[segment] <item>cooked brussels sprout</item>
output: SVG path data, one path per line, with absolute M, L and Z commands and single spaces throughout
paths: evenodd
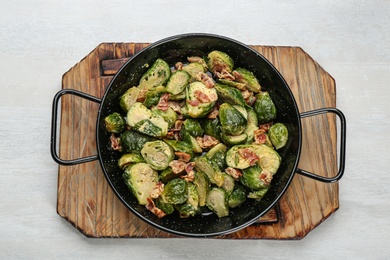
M 264 144 L 260 145 L 252 145 L 252 146 L 256 152 L 256 154 L 260 157 L 260 161 L 259 162 L 262 169 L 265 170 L 269 171 L 270 173 L 275 174 L 277 171 L 281 163 L 281 158 L 280 156 L 275 150 Z
M 120 133 L 124 131 L 126 123 L 123 117 L 119 113 L 115 112 L 105 117 L 105 119 L 104 119 L 106 130 L 107 131 L 111 133 Z
M 247 118 L 248 124 L 252 124 L 258 126 L 258 120 L 257 115 L 253 108 L 247 108 Z
M 206 153 L 206 157 L 211 161 L 215 162 L 218 166 L 221 171 L 225 171 L 224 170 L 226 167 L 226 162 L 225 158 L 226 158 L 227 147 L 223 143 L 219 143 L 212 148 Z
M 243 116 L 247 121 L 248 114 L 247 109 L 246 111 L 245 107 L 238 105 L 233 105 L 233 107 L 237 109 Z
M 269 185 L 263 181 L 260 177 L 262 171 L 261 167 L 257 164 L 255 165 L 250 167 L 242 170 L 243 174 L 240 178 L 240 182 L 245 186 L 251 189 L 252 190 L 257 190 L 266 188 Z
M 155 201 L 155 204 L 157 208 L 161 209 L 164 213 L 168 215 L 173 213 L 175 209 L 172 204 L 166 203 L 160 195 Z
M 200 123 L 198 120 L 190 118 L 184 120 L 180 133 L 180 136 L 183 138 L 187 134 L 188 134 L 195 137 L 201 136 L 205 133 L 204 132 Z
M 198 210 L 199 204 L 199 197 L 196 185 L 190 182 L 188 182 L 187 185 L 188 196 L 187 201 L 188 204 L 192 205 L 195 210 Z
M 184 89 L 183 91 L 175 95 L 170 95 L 169 100 L 174 101 L 180 101 L 185 99 L 186 97 L 186 90 Z
M 196 188 L 198 194 L 199 206 L 201 206 L 201 207 L 206 205 L 206 201 L 209 189 L 210 189 L 210 183 L 208 177 L 202 172 L 197 171 L 196 173 L 195 171 L 194 181 L 195 182 L 193 182 Z
M 143 162 L 145 162 L 142 156 L 138 153 L 126 153 L 128 154 L 123 154 L 119 160 L 118 161 L 118 166 L 122 169 L 123 169 L 127 166 L 131 164 Z
M 247 138 L 246 143 L 249 144 L 253 142 L 254 140 L 254 131 L 258 130 L 260 128 L 256 125 L 251 123 L 248 123 L 246 128 L 244 132 L 247 136 Z
M 168 128 L 169 128 L 173 127 L 178 117 L 175 111 L 170 107 L 166 110 L 164 111 L 160 109 L 156 108 L 158 107 L 153 107 L 151 110 L 153 114 L 156 114 L 162 116 L 164 120 L 168 123 Z
M 167 167 L 167 168 L 161 171 L 159 175 L 161 182 L 166 183 L 167 183 L 173 179 L 177 178 L 185 174 L 185 171 L 184 171 L 181 173 L 174 173 L 171 167 Z
M 227 194 L 233 193 L 232 192 L 235 186 L 235 181 L 232 176 L 229 175 L 223 172 L 224 179 L 223 186 L 222 184 L 221 188 L 224 189 Z
M 237 89 L 242 90 L 246 88 L 244 83 L 240 83 L 235 81 L 223 79 L 219 79 L 218 82 L 222 84 L 227 85 L 227 86 L 237 88 Z
M 153 169 L 158 170 L 163 170 L 167 168 L 169 163 L 173 160 L 174 156 L 174 153 L 172 149 L 168 144 L 163 141 L 159 140 L 151 142 L 149 142 L 145 143 L 145 144 L 141 151 L 141 154 L 144 159 Z
M 218 97 L 217 93 L 215 88 L 207 88 L 202 82 L 196 81 L 189 84 L 186 89 L 186 100 L 187 98 L 186 106 L 188 111 L 188 115 L 193 118 L 198 118 L 206 116 L 213 108 Z M 199 97 L 201 100 L 200 102 Z
M 205 69 L 203 65 L 197 62 L 192 62 L 194 63 L 190 63 L 184 66 L 183 66 L 182 70 L 186 72 L 191 76 L 190 80 L 193 81 L 194 81 L 197 79 L 197 75 L 200 73 L 206 72 L 205 71 Z
M 222 133 L 221 136 L 222 141 L 226 144 L 231 146 L 234 145 L 243 144 L 247 142 L 248 136 L 246 133 L 243 133 L 239 135 L 228 135 L 224 133 Z
M 195 153 L 201 153 L 203 152 L 202 148 L 198 142 L 197 143 L 196 138 L 187 133 L 186 133 L 181 136 L 182 140 L 190 144 L 191 145 L 194 152 Z
M 207 197 L 206 206 L 216 214 L 220 218 L 224 217 L 229 215 L 229 210 L 227 200 L 227 195 L 225 191 L 221 188 L 219 188 L 213 187 L 209 192 Z
M 178 207 L 179 215 L 182 218 L 187 218 L 192 217 L 196 215 L 198 211 L 199 210 L 195 209 L 193 205 L 189 203 L 184 203 Z
M 149 142 L 154 140 L 154 138 L 132 130 L 126 130 L 120 137 L 120 144 L 122 148 L 122 152 L 127 153 L 131 153 L 136 152 L 140 153 L 141 150 L 146 142 Z
M 137 87 L 131 87 L 121 96 L 119 104 L 122 109 L 126 112 L 128 111 L 131 106 L 135 103 L 139 95 L 140 91 L 141 90 Z
M 257 155 L 257 153 L 253 146 L 254 145 L 235 145 L 227 151 L 226 158 L 226 162 L 228 166 L 239 169 L 245 169 L 251 166 L 251 162 L 250 158 L 245 158 L 241 155 L 239 150 L 243 149 L 247 149 L 248 153 L 253 153 Z
M 210 161 L 205 155 L 203 156 L 197 157 L 194 161 L 196 165 L 195 164 L 195 169 L 202 172 L 206 174 L 210 181 L 210 182 L 215 184 L 220 187 L 223 185 L 223 177 L 224 177 L 217 164 L 213 161 Z
M 224 103 L 220 106 L 219 111 L 219 116 L 221 124 L 221 131 L 229 135 L 238 135 L 242 133 L 245 129 L 247 124 L 247 121 L 241 113 L 235 108 L 231 105 L 227 103 Z
M 213 119 L 208 119 L 206 118 L 202 119 L 201 124 L 202 127 L 204 131 L 204 134 L 211 136 L 215 138 L 220 141 L 221 139 L 221 126 L 220 121 L 218 116 L 217 118 Z
M 232 72 L 234 66 L 234 62 L 232 58 L 227 54 L 221 51 L 214 50 L 208 54 L 208 63 L 207 61 L 208 67 L 214 74 L 220 72 L 224 70 L 228 72 Z
M 141 78 L 139 83 L 139 87 L 142 89 L 152 89 L 155 87 L 163 85 L 167 82 L 171 74 L 171 71 L 169 65 L 163 60 L 159 58 L 153 63 L 153 64 Z
M 143 105 L 148 108 L 153 107 L 151 106 L 157 105 L 159 101 L 162 94 L 165 93 L 165 87 L 163 86 L 158 86 L 148 91 L 145 96 L 145 100 L 143 101 Z
M 234 189 L 228 198 L 228 204 L 229 208 L 235 208 L 242 204 L 247 198 L 247 192 L 245 188 L 243 186 L 239 185 L 235 185 Z
M 177 70 L 172 74 L 167 83 L 166 90 L 169 93 L 173 95 L 176 95 L 184 91 L 191 77 L 189 73 L 184 70 Z
M 160 195 L 165 202 L 171 204 L 175 205 L 183 203 L 187 201 L 188 195 L 187 187 L 187 183 L 184 179 L 177 178 L 170 181 L 165 185 L 164 189 Z
M 275 148 L 275 149 L 279 149 L 285 146 L 287 142 L 288 138 L 288 131 L 287 127 L 283 124 L 281 123 L 277 123 L 273 125 L 272 125 L 269 130 L 269 136 L 271 141 Z
M 266 188 L 254 191 L 249 192 L 247 197 L 252 199 L 261 200 L 267 192 L 269 190 L 269 186 Z
M 276 117 L 277 113 L 276 108 L 268 92 L 262 92 L 257 95 L 257 99 L 254 105 L 254 109 L 257 115 L 259 124 L 262 124 L 270 122 L 276 119 Z
M 236 77 L 236 81 L 241 82 L 239 83 L 244 83 L 247 89 L 253 92 L 257 93 L 261 91 L 261 87 L 257 79 L 254 74 L 246 69 L 242 68 L 236 68 L 234 72 L 232 73 L 236 75 L 239 74 L 240 76 Z
M 243 97 L 241 92 L 237 89 L 236 88 L 221 84 L 218 83 L 214 85 L 214 86 L 218 94 L 218 96 L 222 102 L 225 102 L 230 104 L 233 105 L 248 106 L 245 101 Z
M 168 129 L 168 123 L 164 119 L 164 118 L 155 112 L 153 112 L 146 107 L 140 102 L 136 102 L 129 110 L 127 114 L 127 120 L 128 124 L 136 130 L 140 132 L 152 136 L 157 137 L 166 136 Z
M 138 163 L 127 167 L 125 169 L 123 176 L 125 183 L 131 192 L 136 198 L 140 205 L 144 205 L 148 204 L 147 198 L 150 198 L 150 193 L 155 187 L 158 181 L 158 173 L 153 169 L 146 163 Z

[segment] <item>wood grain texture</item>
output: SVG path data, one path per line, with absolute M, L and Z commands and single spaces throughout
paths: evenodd
M 85 235 L 91 237 L 173 237 L 173 235 L 157 230 L 135 217 L 115 196 L 107 182 L 98 162 L 97 161 L 74 166 L 60 166 L 58 174 L 58 191 L 57 212 Z M 253 239 L 301 239 L 338 209 L 338 183 L 324 184 L 302 176 L 296 175 L 286 193 L 279 202 L 278 207 L 262 218 L 260 222 L 235 233 L 220 237 L 232 239 L 246 238 Z M 323 107 L 335 107 L 335 94 L 336 88 L 334 79 L 301 48 L 295 47 L 251 46 L 265 56 L 283 75 L 290 87 L 302 112 Z M 102 96 L 113 75 L 128 58 L 148 45 L 147 43 L 102 43 L 82 60 L 63 75 L 62 87 L 80 90 L 98 97 Z M 96 154 L 95 128 L 98 108 L 98 104 L 76 97 L 65 95 L 62 100 L 60 130 L 60 157 L 66 159 L 76 158 Z M 333 115 L 326 115 L 302 119 L 303 135 L 302 152 L 298 167 L 329 177 L 337 173 L 336 120 Z

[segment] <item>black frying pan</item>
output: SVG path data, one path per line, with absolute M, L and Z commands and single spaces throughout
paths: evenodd
M 150 45 L 132 57 L 117 73 L 109 85 L 102 99 L 97 98 L 81 92 L 65 89 L 57 93 L 53 101 L 53 109 L 51 147 L 52 158 L 58 163 L 64 165 L 72 165 L 99 159 L 104 174 L 116 195 L 133 213 L 148 223 L 162 230 L 182 236 L 203 237 L 222 235 L 237 231 L 253 223 L 270 210 L 279 200 L 287 189 L 296 172 L 305 176 L 324 182 L 334 182 L 339 180 L 344 172 L 346 124 L 345 118 L 341 111 L 334 108 L 328 108 L 310 111 L 300 114 L 295 100 L 289 87 L 281 75 L 270 62 L 257 52 L 240 42 L 221 36 L 206 34 L 186 34 L 167 38 Z M 270 189 L 261 201 L 249 200 L 239 207 L 231 211 L 230 216 L 219 219 L 215 214 L 202 215 L 192 218 L 182 219 L 177 215 L 168 215 L 160 220 L 143 206 L 139 205 L 125 185 L 117 164 L 120 155 L 110 149 L 110 134 L 106 132 L 103 123 L 106 116 L 115 111 L 122 111 L 119 107 L 119 97 L 131 86 L 137 86 L 140 78 L 146 70 L 144 63 L 152 64 L 156 58 L 161 58 L 172 65 L 178 61 L 186 61 L 187 56 L 204 56 L 212 50 L 219 50 L 227 53 L 235 61 L 235 67 L 243 67 L 253 72 L 259 80 L 264 89 L 269 92 L 277 108 L 278 114 L 277 121 L 284 123 L 289 129 L 289 140 L 286 146 L 278 151 L 282 158 L 282 163 L 272 182 Z M 100 103 L 97 124 L 96 138 L 98 155 L 72 160 L 63 160 L 58 157 L 56 150 L 56 129 L 58 102 L 61 96 L 68 93 L 83 97 L 89 100 Z M 339 171 L 334 178 L 326 178 L 297 168 L 300 156 L 302 139 L 301 118 L 329 112 L 334 113 L 339 117 L 341 130 Z

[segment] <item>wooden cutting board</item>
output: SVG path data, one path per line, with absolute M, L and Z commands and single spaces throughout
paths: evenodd
M 159 230 L 147 224 L 136 217 L 117 199 L 105 178 L 98 161 L 72 166 L 59 166 L 58 177 L 58 190 L 57 213 L 88 237 L 151 237 L 167 238 L 176 236 Z M 339 208 L 339 190 L 338 183 L 326 184 L 296 174 L 289 188 L 276 207 L 256 223 L 240 231 L 218 238 L 241 239 L 301 239 Z M 250 46 L 266 57 L 281 73 L 291 88 L 301 112 L 327 107 L 336 107 L 336 91 L 335 80 L 300 47 Z M 115 73 L 126 60 L 149 44 L 145 43 L 102 43 L 78 63 L 63 75 L 62 88 L 79 90 L 98 97 L 102 97 L 107 86 Z M 79 158 L 97 153 L 95 135 L 98 104 L 70 95 L 62 96 L 60 128 L 60 158 L 65 159 Z M 337 141 L 336 120 L 333 113 L 314 117 L 302 119 L 303 136 L 301 157 L 299 163 L 299 168 L 314 172 L 331 178 L 337 171 Z

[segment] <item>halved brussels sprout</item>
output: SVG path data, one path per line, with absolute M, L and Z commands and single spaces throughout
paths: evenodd
M 254 105 L 254 109 L 257 115 L 258 121 L 261 124 L 267 123 L 272 121 L 276 119 L 277 111 L 275 106 L 268 92 L 262 92 L 257 95 L 257 100 L 256 100 Z
M 275 149 L 279 149 L 285 146 L 287 142 L 288 138 L 288 131 L 287 127 L 283 124 L 281 123 L 277 123 L 273 125 L 272 125 L 269 130 L 269 136 L 271 141 L 275 148 Z
M 188 194 L 187 203 L 188 203 L 193 206 L 195 210 L 197 210 L 199 206 L 199 197 L 197 189 L 195 184 L 188 182 L 187 184 L 187 188 Z
M 204 132 L 200 123 L 198 120 L 190 118 L 189 118 L 185 120 L 184 120 L 183 124 L 181 128 L 180 135 L 182 139 L 187 134 L 188 134 L 195 137 L 201 136 L 205 133 Z
M 142 89 L 152 89 L 155 87 L 160 86 L 165 84 L 169 78 L 171 74 L 171 71 L 169 65 L 163 60 L 159 58 L 153 63 L 153 64 L 141 78 L 139 83 L 139 87 Z
M 258 120 L 256 112 L 252 108 L 248 108 L 246 109 L 247 111 L 247 118 L 248 124 L 252 124 L 258 126 Z
M 223 186 L 222 184 L 221 188 L 224 189 L 227 194 L 231 194 L 234 189 L 235 185 L 235 181 L 232 176 L 229 175 L 223 172 L 224 179 Z
M 227 151 L 226 158 L 226 162 L 228 166 L 239 169 L 245 169 L 250 167 L 251 165 L 251 158 L 245 158 L 241 156 L 239 150 L 241 149 L 245 149 L 250 153 L 258 154 L 257 153 L 253 146 L 254 145 L 235 145 Z
M 224 177 L 218 166 L 215 162 L 211 161 L 205 156 L 201 156 L 194 159 L 195 165 L 195 169 L 202 172 L 206 174 L 210 181 L 210 182 L 215 184 L 220 187 L 223 185 Z
M 153 114 L 156 114 L 162 116 L 164 120 L 168 123 L 168 128 L 169 128 L 173 127 L 178 117 L 176 112 L 170 107 L 166 110 L 165 111 L 157 108 L 158 107 L 153 107 L 151 110 Z
M 247 133 L 247 138 L 246 143 L 249 144 L 253 142 L 254 140 L 254 131 L 258 130 L 259 128 L 258 126 L 251 123 L 248 123 L 248 124 L 244 132 L 246 135 Z
M 147 199 L 150 198 L 150 193 L 155 187 L 158 181 L 158 173 L 153 169 L 146 163 L 137 163 L 126 167 L 123 176 L 125 183 L 131 192 L 135 197 L 140 205 L 147 205 L 148 203 Z
M 281 163 L 281 158 L 280 156 L 275 150 L 264 144 L 260 145 L 252 145 L 252 146 L 256 152 L 256 153 L 260 158 L 259 162 L 262 169 L 265 170 L 269 171 L 270 173 L 275 174 L 277 171 Z
M 240 182 L 245 186 L 251 189 L 252 190 L 257 190 L 265 188 L 269 186 L 260 178 L 262 171 L 261 167 L 257 164 L 255 165 L 250 167 L 242 170 L 243 174 L 240 178 Z
M 191 204 L 189 203 L 185 203 L 181 205 L 178 208 L 180 218 L 187 218 L 195 216 L 198 212 L 198 210 L 194 208 L 195 207 Z
M 220 72 L 224 70 L 228 72 L 232 72 L 234 66 L 234 62 L 232 58 L 227 54 L 221 51 L 215 50 L 208 54 L 208 60 L 207 65 L 208 63 L 208 67 L 215 75 L 215 73 Z
M 195 153 L 202 153 L 203 151 L 202 147 L 200 145 L 196 140 L 196 138 L 187 133 L 183 133 L 185 134 L 181 135 L 182 140 L 190 144 L 191 145 L 194 152 Z
M 177 173 L 173 172 L 172 168 L 171 167 L 167 167 L 167 168 L 163 170 L 159 173 L 159 177 L 160 179 L 164 184 L 167 183 L 173 179 L 177 178 L 185 174 L 185 171 L 184 171 L 181 173 Z
M 121 96 L 119 104 L 122 109 L 123 109 L 126 113 L 129 109 L 136 101 L 140 92 L 140 89 L 137 87 L 131 87 Z
M 198 193 L 199 205 L 201 207 L 206 205 L 206 201 L 209 189 L 210 189 L 210 183 L 208 177 L 202 172 L 197 171 L 196 173 L 195 171 L 194 181 L 195 182 L 193 182 L 196 187 Z
M 219 143 L 213 147 L 206 153 L 206 157 L 211 161 L 215 162 L 218 166 L 221 171 L 223 171 L 226 167 L 226 162 L 225 158 L 226 158 L 227 147 L 223 143 Z
M 124 131 L 126 123 L 124 119 L 120 113 L 115 112 L 104 118 L 106 119 L 104 119 L 106 130 L 111 133 L 120 133 Z
M 174 156 L 174 153 L 172 149 L 168 144 L 163 141 L 159 140 L 151 142 L 149 142 L 145 143 L 145 144 L 141 151 L 141 154 L 144 159 L 153 169 L 158 170 L 163 170 L 167 168 L 169 163 L 173 160 Z
M 131 153 L 135 152 L 140 153 L 141 150 L 146 142 L 149 142 L 154 140 L 154 138 L 132 130 L 126 130 L 120 137 L 120 144 L 122 148 L 122 152 L 127 153 Z
M 143 101 L 143 105 L 149 108 L 152 106 L 157 105 L 163 93 L 165 93 L 165 87 L 163 86 L 158 86 L 148 91 L 145 96 L 145 100 Z
M 171 146 L 175 153 L 176 152 L 183 152 L 188 154 L 192 156 L 191 157 L 193 156 L 193 152 L 192 145 L 187 142 L 183 141 L 173 140 L 165 139 L 164 141 L 169 145 Z
M 168 215 L 173 213 L 175 209 L 172 204 L 166 203 L 160 195 L 155 201 L 155 204 L 157 208 L 161 209 L 164 213 Z
M 239 135 L 228 135 L 224 133 L 221 134 L 221 138 L 222 142 L 230 146 L 241 144 L 243 144 L 247 142 L 248 136 L 245 132 Z
M 245 188 L 241 185 L 235 185 L 234 189 L 228 198 L 228 204 L 229 208 L 235 208 L 242 204 L 247 198 L 247 192 Z
M 245 101 L 243 97 L 241 92 L 237 89 L 236 88 L 221 84 L 218 83 L 213 86 L 217 90 L 218 96 L 222 102 L 225 102 L 230 104 L 233 105 L 248 106 Z
M 197 62 L 192 62 L 194 63 L 190 63 L 184 66 L 183 66 L 182 70 L 188 73 L 191 77 L 190 81 L 194 81 L 197 79 L 197 75 L 200 73 L 204 73 L 205 71 L 205 69 L 203 65 Z
M 261 200 L 267 192 L 269 190 L 270 186 L 269 186 L 266 188 L 254 191 L 249 192 L 248 196 L 247 197 L 252 199 Z
M 233 105 L 233 107 L 237 109 L 244 117 L 247 121 L 248 113 L 245 107 L 238 105 Z
M 194 118 L 198 118 L 206 116 L 213 108 L 218 97 L 217 92 L 214 88 L 207 88 L 202 82 L 196 81 L 189 84 L 186 89 L 186 95 L 187 103 L 186 101 L 187 112 L 190 117 Z M 200 95 L 201 95 L 202 102 L 198 100 Z
M 123 154 L 119 160 L 118 161 L 118 166 L 122 169 L 123 169 L 127 166 L 131 164 L 143 162 L 145 162 L 142 156 L 138 153 L 126 153 L 128 154 Z
M 165 202 L 171 204 L 175 205 L 183 203 L 187 201 L 188 195 L 187 187 L 187 183 L 184 179 L 177 178 L 170 181 L 165 185 L 164 189 L 160 195 Z
M 219 188 L 213 187 L 209 192 L 207 197 L 206 206 L 216 214 L 220 218 L 224 217 L 229 215 L 229 210 L 227 200 L 227 195 L 225 191 L 221 188 Z
M 169 96 L 169 100 L 174 101 L 180 101 L 185 99 L 186 97 L 186 90 L 184 89 L 183 91 L 175 95 L 171 95 Z
M 169 93 L 173 95 L 176 95 L 184 91 L 191 77 L 189 73 L 183 70 L 177 70 L 172 74 L 167 83 L 166 90 Z
M 242 68 L 236 68 L 233 74 L 236 75 L 236 81 L 241 82 L 239 83 L 244 83 L 247 89 L 253 92 L 257 93 L 261 91 L 261 87 L 257 79 L 254 74 L 246 69 Z M 237 74 L 241 76 L 239 76 L 237 78 Z
M 220 141 L 221 139 L 221 124 L 218 116 L 217 118 L 213 119 L 204 118 L 201 122 L 201 125 L 204 131 L 204 134 L 211 136 L 215 138 Z
M 237 88 L 239 90 L 247 89 L 246 88 L 244 83 L 240 83 L 235 81 L 224 79 L 219 79 L 218 82 L 220 82 L 220 83 L 228 86 L 231 87 Z
M 140 102 L 136 102 L 129 110 L 127 114 L 127 120 L 128 124 L 136 130 L 142 133 L 152 136 L 157 137 L 161 137 L 166 135 L 168 130 L 168 123 L 164 119 L 164 118 L 155 112 L 153 112 L 146 107 Z
M 247 124 L 247 121 L 241 112 L 240 112 L 235 108 L 231 105 L 227 103 L 224 103 L 220 106 L 219 111 L 219 117 L 220 119 L 222 132 L 223 132 L 229 135 L 238 135 L 242 133 L 245 129 Z

